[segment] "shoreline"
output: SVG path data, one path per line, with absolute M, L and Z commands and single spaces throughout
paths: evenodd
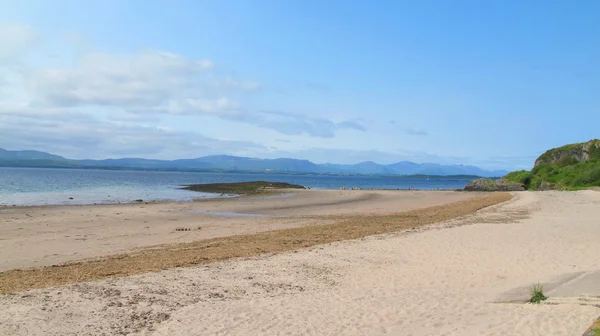
M 115 205 L 149 204 L 190 203 L 208 201 L 223 199 L 231 199 L 253 197 L 265 196 L 299 192 L 303 189 L 274 189 L 265 191 L 260 194 L 251 194 L 247 195 L 241 194 L 233 194 L 221 195 L 221 193 L 202 192 L 202 193 L 216 195 L 213 197 L 200 197 L 186 200 L 168 199 L 146 200 L 140 197 L 141 203 L 136 200 L 111 202 L 107 201 L 101 201 L 86 203 L 77 203 L 69 204 L 61 203 L 24 205 L 16 204 L 0 204 L 0 212 L 4 210 L 34 208 L 65 207 L 100 206 Z M 389 188 L 351 188 L 329 189 L 308 188 L 303 190 L 324 191 L 375 191 L 408 192 L 412 191 L 425 192 L 468 192 L 461 189 L 449 188 L 425 189 L 403 189 L 399 188 L 393 189 Z M 193 193 L 198 191 L 192 191 L 180 188 L 176 190 L 185 190 Z

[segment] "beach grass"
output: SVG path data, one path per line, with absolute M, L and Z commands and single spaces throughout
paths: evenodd
M 531 290 L 531 294 L 530 303 L 535 304 L 539 304 L 547 299 L 543 292 L 543 286 L 539 283 L 535 285 L 534 285 Z
M 11 293 L 40 288 L 44 288 L 113 277 L 120 277 L 164 270 L 172 268 L 206 264 L 237 258 L 247 258 L 264 254 L 284 252 L 346 240 L 357 239 L 373 235 L 402 231 L 471 214 L 476 211 L 511 199 L 512 195 L 508 193 L 491 193 L 477 196 L 461 201 L 399 213 L 371 216 L 320 216 L 325 221 L 335 223 L 292 228 L 249 234 L 210 239 L 193 242 L 150 247 L 139 251 L 84 261 L 66 263 L 58 265 L 23 270 L 17 269 L 0 273 L 0 293 Z

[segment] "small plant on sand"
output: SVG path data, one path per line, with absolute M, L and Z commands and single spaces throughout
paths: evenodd
M 530 303 L 534 304 L 538 304 L 542 301 L 546 300 L 548 298 L 544 295 L 543 290 L 543 286 L 539 283 L 535 285 L 534 285 L 531 290 L 531 296 Z

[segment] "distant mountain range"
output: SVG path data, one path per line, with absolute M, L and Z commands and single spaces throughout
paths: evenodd
M 437 175 L 441 176 L 458 175 L 471 175 L 485 177 L 498 177 L 506 175 L 507 171 L 490 171 L 468 165 L 446 165 L 431 163 L 417 163 L 406 161 L 385 165 L 369 161 L 353 164 L 318 164 L 305 160 L 283 158 L 273 159 L 261 159 L 223 155 L 215 155 L 192 159 L 166 160 L 158 160 L 138 158 L 130 158 L 95 160 L 74 160 L 39 151 L 8 151 L 0 148 L 0 166 L 9 167 L 50 167 L 83 168 L 126 169 L 223 171 L 283 172 L 292 173 L 347 174 L 387 175 Z

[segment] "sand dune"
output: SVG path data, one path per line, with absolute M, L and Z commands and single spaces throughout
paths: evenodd
M 494 302 L 502 293 L 566 274 L 600 269 L 600 221 L 600 193 L 591 191 L 518 193 L 512 201 L 480 211 L 473 215 L 408 232 L 388 234 L 312 247 L 299 251 L 224 262 L 203 266 L 174 269 L 155 273 L 0 296 L 0 335 L 97 335 L 102 334 L 185 335 L 526 335 L 580 335 L 600 313 L 600 309 L 575 298 L 556 305 L 537 305 Z

